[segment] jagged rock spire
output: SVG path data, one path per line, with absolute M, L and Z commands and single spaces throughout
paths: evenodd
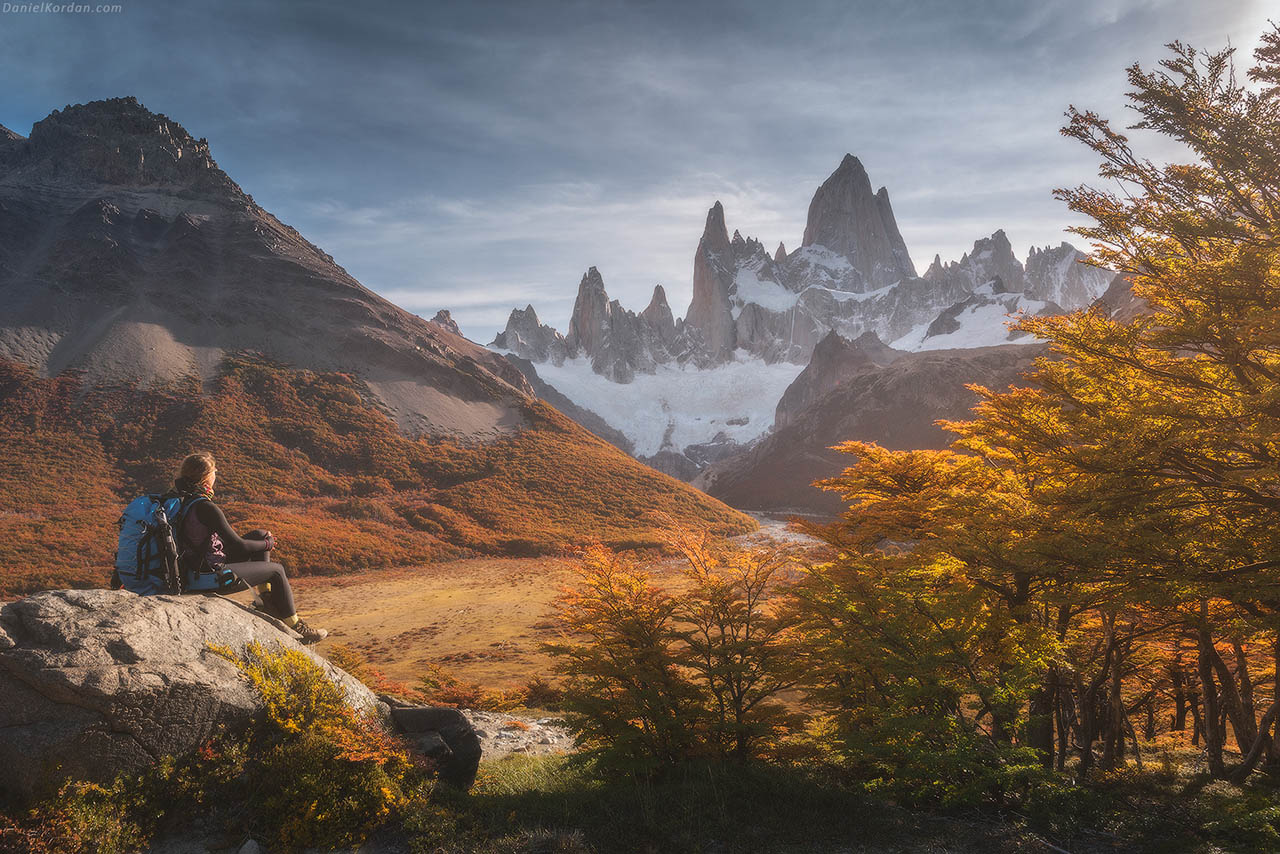
M 776 262 L 780 263 L 785 260 L 787 254 L 785 246 L 783 242 L 779 242 L 778 246 L 773 257 Z
M 529 304 L 523 309 L 513 309 L 504 330 L 497 335 L 490 346 L 502 350 L 509 350 L 524 358 L 539 362 L 551 361 L 555 364 L 561 364 L 567 356 L 564 338 L 553 328 L 541 323 L 533 306 Z
M 448 309 L 441 309 L 435 315 L 429 322 L 430 322 L 456 335 L 461 335 L 461 331 L 456 321 L 452 318 L 451 313 Z
M 601 348 L 604 333 L 611 310 L 609 298 L 601 275 L 595 266 L 591 266 L 581 279 L 567 334 L 565 338 L 570 351 L 581 350 L 589 355 L 595 355 Z
M 665 344 L 670 344 L 674 338 L 676 333 L 673 311 L 670 309 L 663 286 L 659 284 L 655 286 L 649 305 L 639 315 Z
M 733 282 L 732 247 L 727 231 L 722 204 L 717 200 L 708 213 L 703 233 L 695 253 L 692 298 L 686 317 L 686 326 L 695 330 L 701 335 L 701 345 L 712 360 L 719 361 L 732 353 L 735 347 L 735 325 L 731 314 L 729 293 Z
M 810 205 L 802 246 L 819 245 L 847 258 L 861 276 L 864 289 L 876 289 L 916 275 L 904 242 L 896 224 L 886 188 L 874 192 L 864 167 L 856 157 L 846 154 L 840 165 L 818 189 Z
M 700 243 L 700 248 L 705 247 L 707 251 L 715 253 L 727 250 L 730 246 L 730 240 L 725 223 L 725 213 L 721 202 L 717 200 L 709 210 L 707 216 L 703 234 Z

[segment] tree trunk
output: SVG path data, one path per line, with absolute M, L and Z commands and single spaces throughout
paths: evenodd
M 1176 732 L 1184 731 L 1185 727 L 1188 705 L 1186 690 L 1186 676 L 1183 668 L 1182 653 L 1179 640 L 1179 646 L 1175 653 L 1173 661 L 1168 668 L 1174 702 L 1174 711 L 1170 730 Z
M 1243 732 L 1237 730 L 1237 743 L 1242 754 L 1251 748 L 1258 737 L 1258 727 L 1252 682 L 1249 672 L 1246 652 L 1240 640 L 1233 640 L 1233 649 L 1237 663 L 1236 674 L 1241 710 Z
M 1131 740 L 1135 760 L 1138 771 L 1143 771 L 1143 765 L 1141 752 L 1136 731 L 1130 718 L 1125 714 L 1124 728 Z
M 1102 618 L 1105 634 L 1105 653 L 1100 671 L 1090 682 L 1086 689 L 1079 673 L 1076 674 L 1077 688 L 1077 695 L 1079 703 L 1080 761 L 1077 771 L 1077 779 L 1081 784 L 1086 781 L 1094 763 L 1092 745 L 1097 736 L 1099 719 L 1098 696 L 1099 691 L 1108 678 L 1115 663 L 1116 641 L 1114 631 L 1114 616 L 1103 614 Z
M 1280 728 L 1274 735 L 1270 735 L 1265 746 L 1266 755 L 1265 764 L 1268 769 L 1280 769 Z M 1275 669 L 1273 692 L 1273 697 L 1280 701 L 1280 633 L 1279 632 L 1273 645 L 1273 658 Z
M 1106 712 L 1106 728 L 1103 741 L 1103 756 L 1100 765 L 1107 770 L 1115 769 L 1124 759 L 1124 708 L 1122 690 L 1122 670 L 1121 663 L 1123 659 L 1119 645 L 1116 645 L 1114 657 L 1112 661 L 1110 687 Z
M 1088 689 L 1083 685 L 1083 681 L 1077 673 L 1077 682 L 1079 746 L 1080 759 L 1077 770 L 1078 783 L 1086 782 L 1094 761 L 1092 745 L 1095 736 L 1094 731 L 1095 710 L 1094 705 L 1096 689 L 1091 685 Z
M 1057 693 L 1057 667 L 1051 667 L 1042 686 L 1033 693 L 1030 699 L 1026 732 L 1027 744 L 1037 751 L 1043 768 L 1052 768 L 1054 761 L 1054 720 L 1053 715 L 1054 699 Z
M 1238 745 L 1251 745 L 1256 735 L 1256 719 L 1250 711 L 1247 715 L 1241 693 L 1237 685 L 1238 674 L 1232 674 L 1210 639 L 1207 652 L 1214 671 L 1218 676 L 1220 713 L 1230 722 Z M 1220 736 L 1225 744 L 1226 731 L 1224 722 L 1220 727 Z M 1247 667 L 1244 672 L 1244 677 L 1247 681 Z
M 1055 706 L 1057 733 L 1057 741 L 1056 770 L 1060 772 L 1064 771 L 1069 744 L 1070 733 L 1075 725 L 1074 714 L 1075 702 L 1070 693 L 1070 687 L 1064 679 L 1059 682 L 1058 690 L 1055 696 Z
M 1268 744 L 1271 743 L 1270 729 L 1280 711 L 1280 699 L 1276 699 L 1264 716 L 1259 728 L 1260 732 L 1240 765 L 1231 772 L 1230 779 L 1237 784 L 1242 784 L 1252 772 L 1262 757 Z
M 1223 738 L 1222 729 L 1219 723 L 1221 712 L 1214 680 L 1214 669 L 1213 658 L 1215 654 L 1211 636 L 1206 622 L 1202 620 L 1198 633 L 1198 666 L 1201 685 L 1200 690 L 1203 705 L 1202 724 L 1204 730 L 1209 770 L 1210 774 L 1217 779 L 1225 774 L 1223 758 Z M 1202 617 L 1207 616 L 1207 606 L 1202 602 Z

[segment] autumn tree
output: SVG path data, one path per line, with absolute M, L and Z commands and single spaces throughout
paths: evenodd
M 1130 138 L 1095 113 L 1072 109 L 1064 133 L 1085 143 L 1102 158 L 1100 175 L 1112 185 L 1057 191 L 1070 208 L 1093 219 L 1075 231 L 1094 242 L 1094 260 L 1124 274 L 1143 310 L 1114 317 L 1105 307 L 1057 317 L 1022 317 L 1020 327 L 1048 341 L 1053 355 L 1037 364 L 1032 388 L 1003 394 L 984 390 L 975 421 L 960 428 L 963 447 L 1000 464 L 1054 474 L 1065 487 L 1057 497 L 1062 511 L 1132 535 L 1118 543 L 1117 564 L 1130 602 L 1181 624 L 1180 636 L 1194 644 L 1201 720 L 1212 774 L 1228 774 L 1223 754 L 1228 724 L 1245 760 L 1232 772 L 1239 778 L 1264 756 L 1277 757 L 1268 728 L 1280 710 L 1254 708 L 1251 654 L 1263 638 L 1280 655 L 1280 541 L 1276 536 L 1280 500 L 1280 276 L 1280 29 L 1264 36 L 1246 83 L 1237 77 L 1231 49 L 1207 54 L 1177 42 L 1157 70 L 1130 67 L 1131 104 L 1140 118 L 1133 128 L 1165 135 L 1180 143 L 1192 162 L 1159 165 L 1138 155 Z
M 795 716 L 777 698 L 796 683 L 798 671 L 792 617 L 780 608 L 780 590 L 794 561 L 786 548 L 736 546 L 704 534 L 671 529 L 668 543 L 681 564 L 659 585 L 651 572 L 632 558 L 597 546 L 584 552 L 575 583 L 557 601 L 552 621 L 560 637 L 545 647 L 557 660 L 555 669 L 565 677 L 563 703 L 582 742 L 609 763 L 645 774 L 694 760 L 749 760 L 769 750 L 796 724 Z

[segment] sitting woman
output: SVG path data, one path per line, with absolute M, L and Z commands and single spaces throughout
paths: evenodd
M 176 532 L 179 542 L 187 547 L 196 559 L 202 560 L 210 571 L 230 572 L 238 583 L 219 592 L 234 592 L 252 587 L 256 588 L 262 602 L 255 601 L 253 605 L 282 621 L 301 636 L 302 643 L 315 643 L 328 635 L 327 630 L 311 627 L 298 616 L 289 582 L 282 565 L 269 559 L 275 543 L 270 532 L 262 530 L 251 531 L 242 537 L 230 526 L 220 508 L 211 500 L 217 473 L 214 458 L 208 452 L 190 454 L 183 462 L 174 487 L 189 508 L 182 518 L 180 531 Z

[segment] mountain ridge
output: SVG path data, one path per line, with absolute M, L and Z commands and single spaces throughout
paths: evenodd
M 591 266 L 580 285 L 567 337 L 537 321 L 532 306 L 514 311 L 490 347 L 552 368 L 541 379 L 586 411 L 604 398 L 586 369 L 614 383 L 633 384 L 644 375 L 662 377 L 663 383 L 641 383 L 659 398 L 636 397 L 632 410 L 669 411 L 669 423 L 643 427 L 667 432 L 645 436 L 635 426 L 611 420 L 609 427 L 626 432 L 642 458 L 687 477 L 704 467 L 706 456 L 698 446 L 716 444 L 716 457 L 725 454 L 728 442 L 748 444 L 781 424 L 723 393 L 750 364 L 773 372 L 766 394 L 780 393 L 775 366 L 795 365 L 794 376 L 814 359 L 819 344 L 834 334 L 847 342 L 871 334 L 882 346 L 904 351 L 951 350 L 1027 342 L 1024 335 L 1006 328 L 1012 314 L 1055 314 L 1087 305 L 1108 287 L 1112 273 L 1081 263 L 1088 257 L 1064 241 L 1058 247 L 1031 247 L 1024 261 L 1017 258 L 1003 229 L 981 238 L 958 260 L 945 263 L 938 257 L 918 276 L 894 216 L 887 188 L 875 190 L 861 162 L 849 153 L 812 194 L 802 245 L 790 252 L 780 243 L 771 255 L 760 240 L 729 229 L 724 205 L 717 199 L 708 210 L 692 261 L 692 296 L 685 317 L 667 320 L 664 311 L 633 313 L 608 296 L 600 270 Z M 677 401 L 688 401 L 699 370 L 710 394 L 724 400 L 723 409 L 710 412 L 700 405 L 682 412 Z M 812 388 L 830 388 L 835 379 L 822 381 L 806 368 Z M 716 431 L 716 425 L 737 425 L 748 418 L 751 429 Z M 680 448 L 673 435 L 697 436 L 693 443 Z M 635 390 L 618 388 L 616 394 L 635 395 Z M 692 421 L 703 428 L 684 429 Z
M 533 392 L 521 374 L 494 353 L 413 315 L 363 287 L 327 254 L 259 206 L 213 160 L 209 147 L 162 114 L 152 113 L 131 97 L 67 107 L 34 124 L 30 138 L 12 142 L 0 150 L 0 298 L 11 307 L 0 323 L 0 356 L 28 364 L 49 375 L 76 367 L 102 383 L 172 381 L 190 373 L 210 381 L 225 354 L 250 349 L 308 368 L 358 371 L 402 427 L 410 432 L 482 439 L 519 429 L 521 401 Z M 280 322 L 280 305 L 290 305 L 289 323 Z

